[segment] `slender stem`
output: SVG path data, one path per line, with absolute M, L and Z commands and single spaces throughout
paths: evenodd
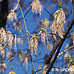
M 24 17 L 25 18 L 27 14 L 28 14 L 31 9 L 31 6 L 28 11 L 25 13 Z M 20 19 L 18 20 L 22 19 L 24 18 L 18 18 Z
M 22 36 L 15 36 L 18 38 L 25 37 L 34 36 L 32 35 L 26 35 L 28 36 L 24 35 Z M 15 37 L 14 34 L 13 37 Z
M 22 15 L 24 24 L 25 26 L 26 34 L 28 42 L 28 47 L 29 45 L 29 39 L 27 31 L 28 32 L 26 25 L 25 20 L 22 9 L 19 3 L 18 2 L 20 10 Z M 30 50 L 30 47 L 29 48 Z
M 29 45 L 29 39 L 27 31 L 28 32 L 26 25 L 25 20 L 22 9 L 19 3 L 17 4 L 19 4 L 19 8 L 20 8 L 23 19 L 25 27 L 27 39 L 28 41 L 28 47 Z M 34 71 L 35 71 L 34 63 L 33 62 L 31 54 L 30 55 L 30 56 L 32 64 Z M 30 51 L 30 46 L 29 49 Z M 36 72 L 36 74 L 37 74 L 37 73 Z

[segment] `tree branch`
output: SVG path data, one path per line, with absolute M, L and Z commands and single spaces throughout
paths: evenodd
M 58 49 L 55 55 L 54 59 L 50 65 L 50 66 L 46 73 L 47 74 L 49 73 L 55 61 L 56 60 L 60 50 L 66 38 L 69 33 L 69 32 L 71 29 L 74 23 L 74 17 L 73 19 L 67 29 L 66 29 L 64 37 L 62 41 L 61 40 L 61 44 L 60 44 Z
M 58 48 L 57 53 L 56 53 L 55 57 L 48 71 L 48 73 L 47 70 L 42 70 L 41 74 L 46 74 L 47 71 L 47 74 L 49 73 L 51 67 L 51 69 L 56 59 L 62 45 L 63 43 L 64 42 L 69 32 L 71 29 L 74 23 L 74 17 L 70 24 L 66 30 L 64 36 L 63 40 L 60 39 L 57 43 L 54 44 L 52 51 L 50 52 L 48 59 L 46 62 L 44 66 L 43 69 L 46 67 L 48 68 L 49 67 L 50 61 L 53 56 L 57 48 Z M 61 45 L 59 46 L 59 45 Z M 59 47 L 59 48 L 58 47 Z
M 5 28 L 6 20 L 7 20 L 8 10 L 8 0 L 4 0 L 1 2 L 1 6 L 0 19 L 0 29 L 1 27 Z

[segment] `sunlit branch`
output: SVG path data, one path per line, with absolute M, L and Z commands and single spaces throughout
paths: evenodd
M 28 32 L 26 25 L 25 20 L 22 9 L 19 3 L 18 2 L 20 10 L 23 18 L 24 26 L 25 24 L 26 35 L 28 35 L 27 31 Z M 34 63 L 33 62 L 32 57 L 30 52 L 30 56 L 32 64 L 34 71 L 35 71 Z M 30 51 L 29 41 L 29 37 L 27 36 L 28 43 L 29 49 Z M 37 74 L 37 73 L 36 72 L 36 74 Z

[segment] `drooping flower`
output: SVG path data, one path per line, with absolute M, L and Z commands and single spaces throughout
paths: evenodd
M 43 10 L 43 6 L 41 5 L 39 0 L 33 0 L 31 4 L 32 8 L 32 10 L 34 13 L 35 11 L 37 15 L 38 12 L 41 16 L 41 11 Z
M 38 47 L 38 41 L 36 37 L 34 40 L 34 49 L 35 55 L 37 55 Z
M 29 43 L 31 51 L 31 55 L 33 55 L 33 53 L 34 43 L 33 36 L 30 40 L 30 45 Z
M 41 28 L 42 29 L 39 33 L 40 36 L 41 34 L 41 40 L 44 45 L 45 45 L 46 39 L 48 44 L 48 34 L 46 30 L 47 29 Z
M 13 21 L 13 19 L 17 20 L 17 14 L 13 11 L 11 11 L 7 17 L 8 19 L 8 21 Z
M 45 28 L 49 28 L 50 23 L 48 19 L 45 18 L 44 21 L 42 18 L 40 21 L 38 27 L 38 29 L 41 29 L 41 27 Z M 39 28 L 39 26 L 40 26 L 40 27 Z
M 33 54 L 33 50 L 35 53 L 35 55 L 37 55 L 38 45 L 38 40 L 35 36 L 32 36 L 31 40 L 30 38 L 30 45 L 29 43 L 30 47 L 32 56 Z
M 28 51 L 25 51 L 25 55 L 23 61 L 23 65 L 26 64 L 26 68 L 28 69 L 28 64 L 29 56 Z
M 18 7 L 18 5 L 20 1 L 21 0 L 17 0 L 17 2 L 18 2 L 13 10 L 9 10 L 11 11 L 7 17 L 8 19 L 8 21 L 12 21 L 14 20 L 12 19 L 17 20 L 17 13 L 16 15 L 15 11 Z
M 0 44 L 3 43 L 7 42 L 6 41 L 6 33 L 3 27 L 2 29 L 1 27 L 0 32 Z
M 50 26 L 51 33 L 52 32 L 55 34 L 57 33 L 55 22 Z M 56 36 L 54 35 L 53 36 L 56 41 Z
M 44 28 L 48 28 L 50 23 L 48 19 L 45 19 L 43 22 L 43 24 Z
M 54 21 L 50 28 L 50 29 L 54 34 L 58 34 L 61 38 L 63 38 L 63 34 L 64 28 L 66 22 L 65 18 L 65 14 L 63 10 L 61 9 L 57 10 L 54 14 Z M 56 36 L 53 35 L 53 36 L 56 41 Z
M 60 26 L 62 30 L 64 30 L 64 26 L 66 22 L 65 18 L 65 14 L 63 10 L 61 9 L 57 10 L 54 14 L 54 21 L 56 21 L 56 24 Z
M 42 32 L 41 35 L 41 40 L 44 45 L 45 43 L 45 39 L 46 35 L 45 32 Z
M 12 53 L 13 52 L 8 51 L 6 55 L 7 59 L 9 59 L 11 57 Z
M 8 47 L 11 51 L 12 45 L 12 43 L 13 37 L 10 31 L 8 31 L 7 33 L 7 37 Z

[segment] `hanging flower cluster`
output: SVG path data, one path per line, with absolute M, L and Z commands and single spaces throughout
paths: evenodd
M 44 46 L 47 39 L 47 43 L 49 43 L 48 40 L 48 34 L 46 30 L 47 29 L 41 28 L 41 32 L 40 30 L 39 34 L 35 35 L 35 33 L 30 40 L 30 45 L 29 43 L 30 47 L 32 56 L 33 54 L 33 50 L 35 53 L 35 55 L 37 55 L 38 47 L 38 39 L 41 38 L 42 43 Z M 40 38 L 40 36 L 41 36 L 41 37 Z
M 0 30 L 0 44 L 3 43 L 7 42 L 6 41 L 6 33 L 4 29 L 2 27 Z
M 16 33 L 13 39 L 13 36 L 9 30 L 7 33 L 7 39 L 8 47 L 11 51 L 13 40 L 14 38 L 14 44 L 16 50 Z
M 10 11 L 12 12 L 8 14 L 10 15 L 7 16 L 8 20 L 9 21 L 13 21 L 13 19 L 17 20 L 17 15 L 14 11 Z
M 4 50 L 3 50 L 2 49 L 3 49 L 2 46 L 5 47 L 3 46 L 7 46 L 9 50 L 10 48 L 11 50 L 13 40 L 13 36 L 9 30 L 7 33 L 7 35 L 4 29 L 2 27 L 0 30 L 0 48 L 1 48 L 0 50 L 1 50 L 3 51 L 0 52 L 2 52 L 2 55 L 4 55 Z M 16 47 L 16 34 L 14 39 L 15 49 Z
M 14 20 L 12 19 L 17 20 L 17 13 L 16 15 L 15 11 L 18 7 L 19 0 L 18 1 L 18 2 L 13 10 L 9 10 L 11 11 L 7 17 L 8 19 L 8 21 L 12 21 Z
M 41 35 L 41 40 L 44 45 L 45 45 L 46 39 L 48 44 L 48 34 L 46 30 L 47 29 L 41 28 L 41 32 L 40 30 L 39 35 Z
M 32 8 L 32 10 L 34 13 L 35 11 L 37 15 L 38 12 L 41 16 L 41 11 L 43 10 L 43 6 L 41 5 L 39 0 L 33 0 L 31 4 Z
M 53 33 L 57 34 L 58 32 L 58 34 L 62 39 L 63 37 L 64 26 L 66 22 L 65 19 L 65 14 L 63 10 L 61 9 L 57 10 L 54 14 L 54 22 L 51 26 L 50 28 Z M 55 41 L 56 40 L 56 36 L 54 36 Z
M 28 64 L 29 56 L 28 51 L 25 51 L 25 53 L 23 61 L 23 65 L 26 64 L 26 68 L 28 69 Z
M 38 27 L 39 31 L 41 28 L 41 27 L 45 28 L 49 28 L 50 22 L 49 20 L 45 18 L 44 21 L 42 18 L 40 21 Z
M 37 55 L 38 45 L 38 41 L 37 36 L 33 35 L 35 36 L 32 36 L 31 40 L 30 38 L 30 45 L 29 43 L 31 51 L 31 52 L 33 56 L 33 50 L 35 53 L 35 55 Z
M 54 32 L 52 33 L 57 34 L 56 26 L 55 21 L 50 27 L 51 32 Z M 54 34 L 53 36 L 56 41 L 56 36 Z
M 26 67 L 27 69 L 28 67 L 28 62 L 30 58 L 29 59 L 29 54 L 27 49 L 23 55 L 23 52 L 20 48 L 19 52 L 18 57 L 19 55 L 19 60 L 23 63 L 23 67 L 25 63 Z
M 7 34 L 7 36 L 8 48 L 11 50 L 13 37 L 10 31 L 8 31 Z
M 7 36 L 5 31 L 2 27 L 0 30 L 0 51 L 2 58 L 4 58 L 5 52 L 3 46 L 3 44 L 4 46 L 6 42 L 6 38 Z
M 7 35 L 4 29 L 2 27 L 0 30 L 0 51 L 2 58 L 4 58 L 5 52 L 4 48 L 6 47 L 11 50 L 12 46 L 13 38 L 13 36 L 9 30 L 7 33 Z M 14 39 L 15 49 L 16 47 L 16 35 Z
M 61 9 L 57 10 L 54 14 L 54 22 L 55 20 L 57 25 L 59 25 L 63 30 L 64 28 L 64 26 L 66 22 L 65 19 L 65 14 L 63 10 Z
M 43 22 L 43 24 L 44 28 L 48 28 L 50 24 L 49 20 L 47 19 L 46 18 Z

